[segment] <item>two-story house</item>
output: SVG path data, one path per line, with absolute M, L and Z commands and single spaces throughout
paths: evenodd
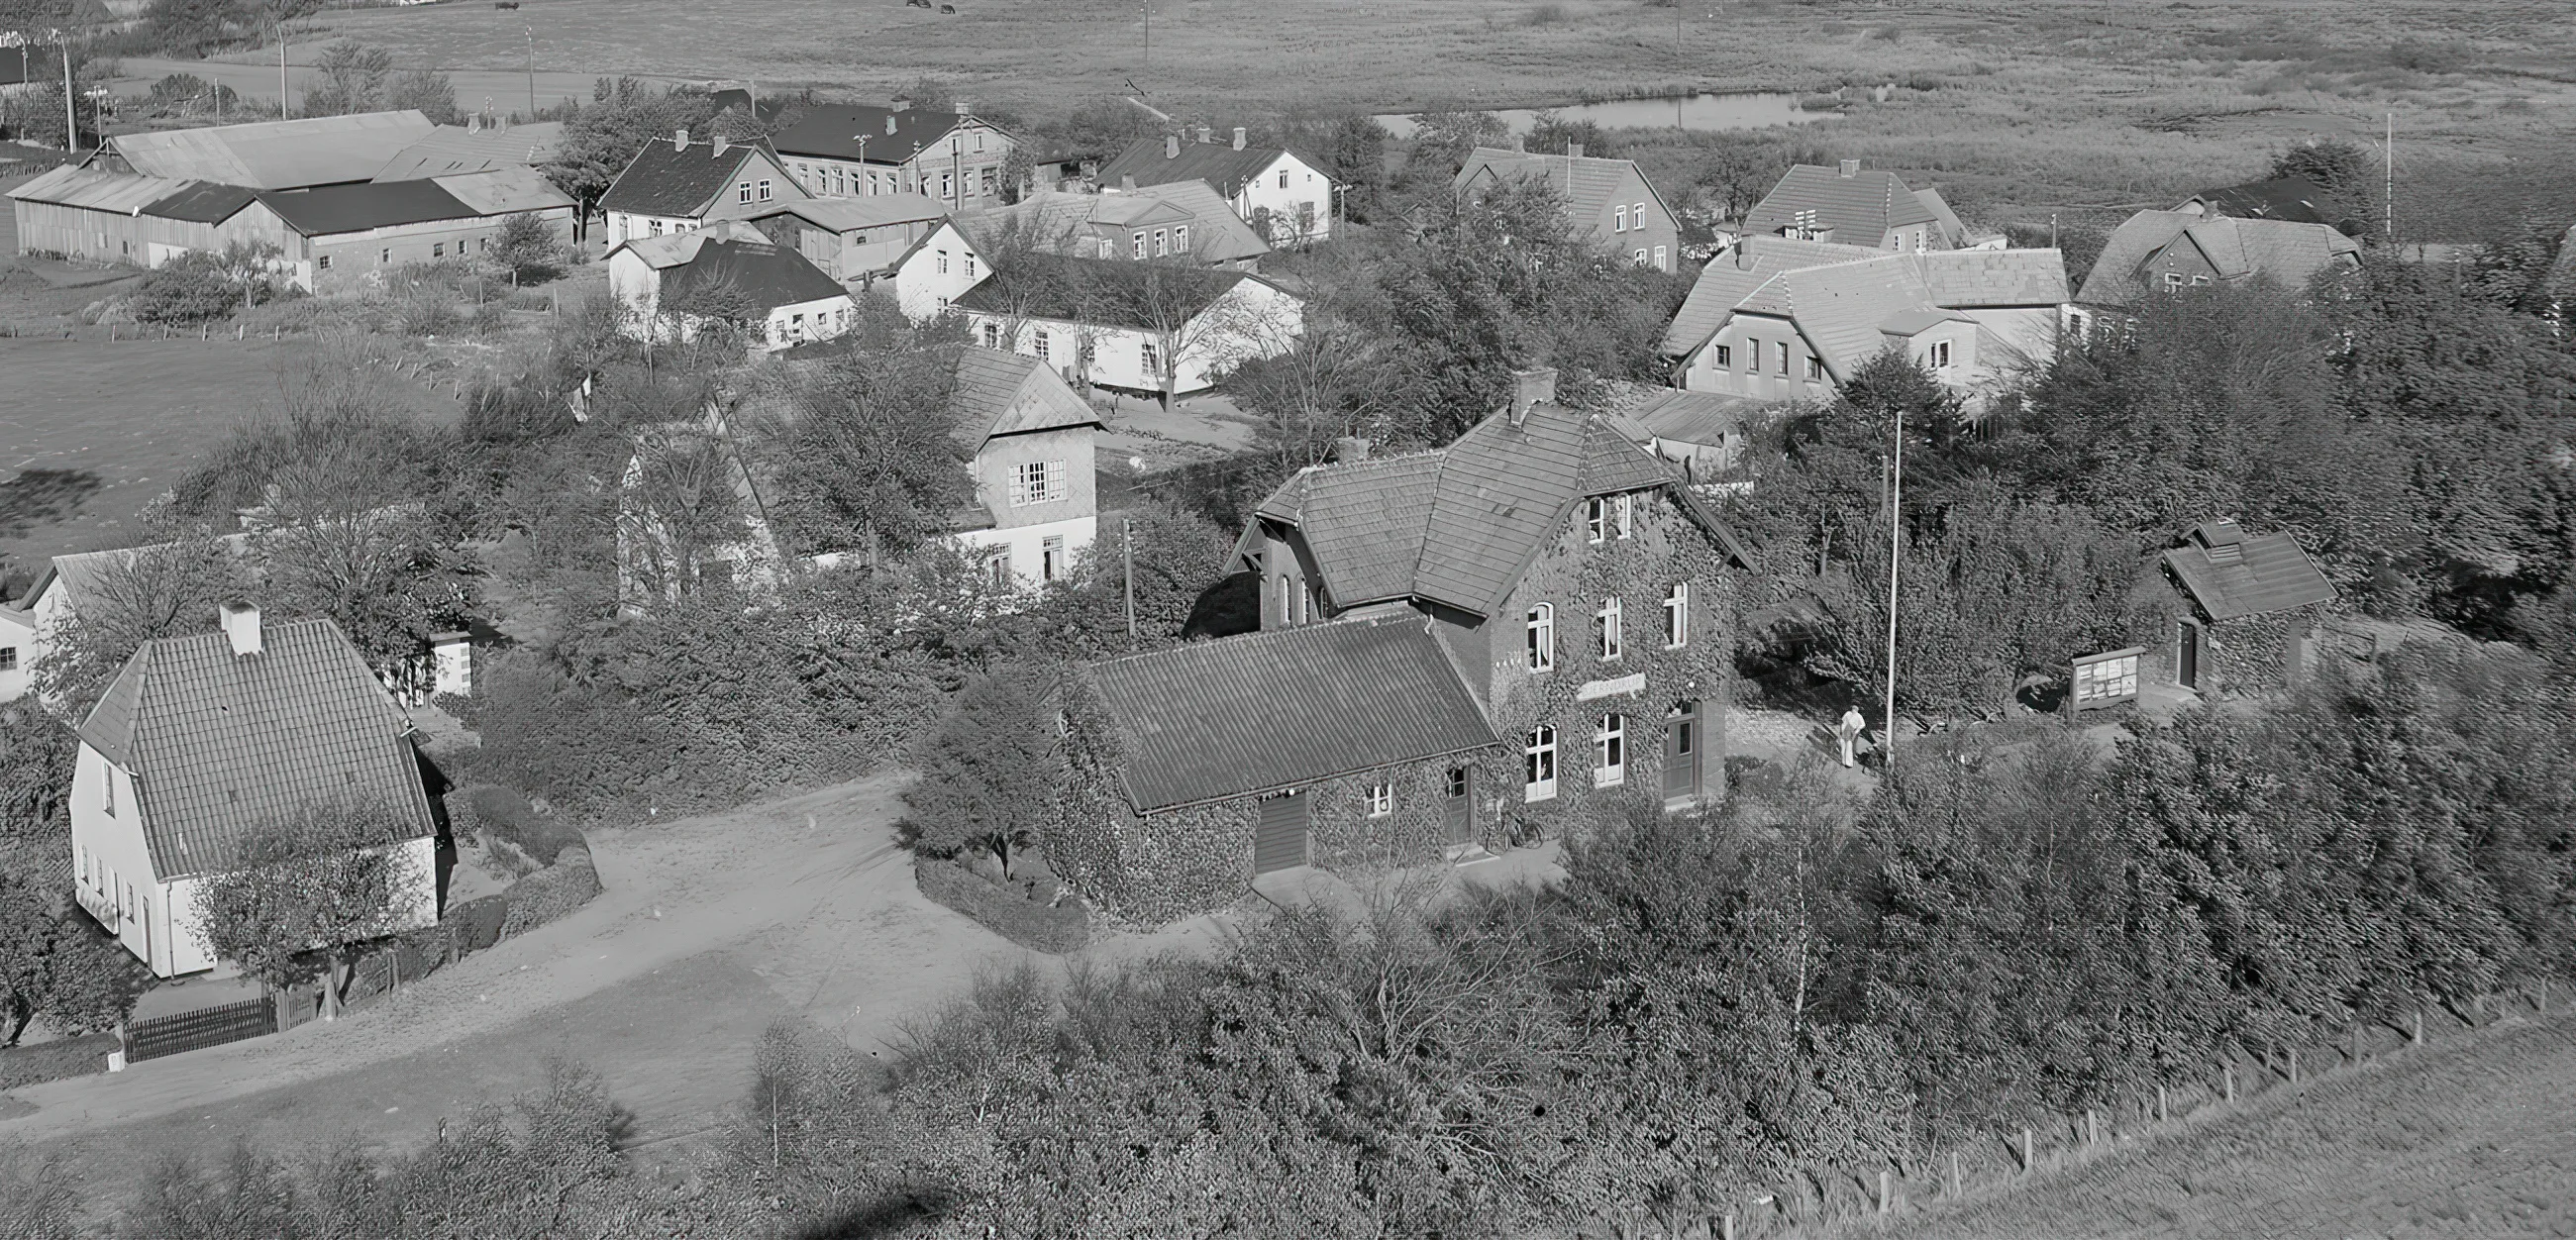
M 832 198 L 801 198 L 774 202 L 742 216 L 783 247 L 794 248 L 826 274 L 855 289 L 863 289 L 893 266 L 896 260 L 948 219 L 949 211 L 933 199 L 917 194 L 893 194 L 870 197 Z
M 1660 351 L 1673 365 L 1677 388 L 1776 401 L 1821 401 L 1880 352 L 1895 348 L 1978 405 L 2022 363 L 2050 360 L 2070 319 L 2063 256 L 2055 249 L 1960 250 L 1898 253 L 1754 235 L 1705 266 L 1666 334 Z
M 1303 304 L 1293 293 L 1262 277 L 1241 270 L 1026 254 L 957 297 L 953 305 L 967 318 L 971 340 L 984 347 L 1028 354 L 1082 382 L 1164 399 L 1204 390 L 1244 361 L 1277 356 L 1293 348 L 1303 329 Z
M 1831 169 L 1813 165 L 1795 165 L 1746 216 L 1745 233 L 1858 246 L 1880 251 L 1917 252 L 1953 248 L 1964 233 L 1936 190 L 1912 191 L 1892 172 L 1861 169 L 1860 161 L 1846 159 Z
M 300 813 L 363 808 L 388 825 L 381 848 L 400 856 L 398 889 L 388 930 L 431 925 L 438 919 L 444 820 L 436 798 L 443 786 L 416 751 L 410 721 L 334 622 L 325 619 L 264 626 L 258 608 L 239 602 L 221 609 L 222 632 L 148 641 L 130 659 L 76 729 L 79 743 L 71 792 L 71 859 L 76 902 L 161 978 L 213 968 L 196 894 L 207 878 L 239 865 L 246 842 Z
M 1633 161 L 1587 156 L 1578 142 L 1562 156 L 1496 148 L 1475 147 L 1452 182 L 1454 195 L 1474 201 L 1491 186 L 1537 177 L 1552 183 L 1566 205 L 1573 235 L 1627 259 L 1632 264 L 1667 272 L 1677 271 L 1680 254 L 1679 221 Z
M 1302 469 L 1259 506 L 1237 544 L 1235 566 L 1261 579 L 1262 632 L 1084 668 L 1062 695 L 1068 791 L 1047 843 L 1058 874 L 1105 905 L 1150 919 L 1224 904 L 1262 873 L 1308 864 L 1415 861 L 1492 842 L 1581 829 L 1649 805 L 1679 810 L 1723 795 L 1724 714 L 1730 691 L 1736 576 L 1751 557 L 1676 468 L 1645 451 L 1608 418 L 1553 403 L 1554 371 L 1518 374 L 1512 402 L 1443 450 Z
M 658 139 L 648 142 L 603 195 L 598 205 L 606 219 L 610 245 L 696 229 L 711 220 L 744 217 L 783 201 L 810 197 L 765 142 L 741 143 L 722 138 L 693 140 L 687 129 L 679 129 L 669 141 Z
M 2281 219 L 2208 216 L 2192 211 L 2141 211 L 2115 229 L 2075 297 L 2076 303 L 2087 313 L 2132 312 L 2149 292 L 2270 279 L 2297 290 L 2320 276 L 2358 269 L 2360 244 L 2331 225 Z
M 838 198 L 911 193 L 929 197 L 954 210 L 1003 200 L 1003 166 L 1017 139 L 1005 130 L 973 115 L 962 99 L 953 112 L 917 109 L 900 99 L 886 105 L 814 104 L 770 142 L 800 184 L 815 197 Z
M 959 351 L 954 390 L 952 435 L 970 452 L 977 506 L 959 515 L 955 539 L 995 585 L 1031 587 L 1065 578 L 1074 561 L 1097 537 L 1097 499 L 1094 442 L 1102 420 L 1050 367 L 1026 355 L 970 346 Z
M 1026 249 L 1054 255 L 1127 261 L 1186 259 L 1205 266 L 1257 271 L 1260 258 L 1273 248 L 1204 181 L 1188 180 L 1147 187 L 1131 185 L 1101 192 L 1041 191 L 1009 206 L 977 214 L 964 221 L 975 236 L 996 249 Z
M 1102 186 L 1149 188 L 1185 181 L 1203 181 L 1227 202 L 1237 216 L 1273 245 L 1318 241 L 1331 236 L 1335 182 L 1320 162 L 1286 148 L 1249 144 L 1245 128 L 1234 128 L 1231 144 L 1215 142 L 1207 125 L 1195 129 L 1195 141 L 1180 133 L 1135 142 L 1098 170 Z

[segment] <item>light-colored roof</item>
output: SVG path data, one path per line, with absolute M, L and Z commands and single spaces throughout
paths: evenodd
M 1750 261 L 1723 257 L 1707 265 L 1665 338 L 1664 352 L 1683 357 L 1705 344 L 1735 311 L 1792 319 L 1838 382 L 1882 347 L 1881 330 L 1900 319 L 1910 333 L 1965 309 L 2056 306 L 2067 299 L 2062 253 L 2053 249 L 1889 253 L 1835 244 L 1801 243 L 1756 235 L 1741 242 Z
M 427 137 L 436 127 L 417 109 L 120 135 L 105 140 L 137 173 L 168 178 L 204 180 L 259 189 L 287 189 L 368 180 L 385 166 L 389 152 Z
M 460 202 L 483 215 L 572 207 L 577 203 L 532 167 L 507 166 L 474 173 L 438 176 L 430 179 Z
M 1667 389 L 1629 408 L 1625 415 L 1656 438 L 1692 444 L 1721 446 L 1727 433 L 1740 431 L 1746 419 L 1766 405 L 1756 398 L 1716 393 Z
M 313 620 L 264 625 L 261 654 L 237 657 L 222 632 L 148 642 L 126 663 L 77 730 L 84 743 L 135 775 L 139 817 L 157 879 L 228 869 L 245 838 L 307 804 L 370 799 L 400 814 L 416 839 L 434 830 L 408 720 L 334 622 Z
M 1915 196 L 1932 216 L 1940 230 L 1945 244 L 1954 247 L 1960 244 L 1966 233 L 1965 226 L 1937 189 L 1928 187 L 1914 191 Z
M 1129 230 L 1189 225 L 1192 256 L 1203 263 L 1230 262 L 1267 253 L 1270 247 L 1205 181 L 1184 180 L 1127 191 L 1103 192 L 1041 191 L 1011 205 L 964 218 L 979 240 L 987 242 L 1006 229 L 1023 231 L 1030 245 L 1043 252 L 1082 257 L 1095 257 L 1097 241 L 1111 241 L 1116 258 L 1129 258 Z
M 12 199 L 132 215 L 187 188 L 187 181 L 63 165 L 56 167 L 7 192 Z
M 1957 312 L 1934 308 L 1918 308 L 1900 311 L 1879 324 L 1880 333 L 1909 337 L 1947 322 L 1976 322 L 1973 318 Z
M 1099 414 L 1066 385 L 1051 367 L 1034 358 L 1015 353 L 967 346 L 959 351 L 952 407 L 958 418 L 953 433 L 971 449 L 978 449 L 993 437 L 1100 424 Z
M 1834 229 L 1834 240 L 1877 246 L 1888 229 L 1938 221 L 1936 213 L 1892 173 L 1881 170 L 1858 170 L 1847 176 L 1835 168 L 1799 164 L 1792 167 L 1770 193 L 1747 214 L 1746 225 L 1749 231 L 1770 233 L 1797 224 L 1801 212 L 1814 212 L 1817 227 Z
M 1882 253 L 1869 247 L 1805 241 L 1755 234 L 1741 238 L 1734 249 L 1704 266 L 1664 337 L 1661 352 L 1674 358 L 1689 354 L 1715 334 L 1743 299 L 1781 271 L 1833 262 L 1875 257 Z
M 1464 193 L 1482 180 L 1518 180 L 1536 177 L 1547 179 L 1564 199 L 1571 215 L 1579 221 L 1596 220 L 1614 204 L 1629 201 L 1631 176 L 1669 217 L 1673 213 L 1633 161 L 1591 156 L 1543 154 L 1496 148 L 1474 147 L 1453 182 L 1453 193 Z
M 2359 243 L 2328 225 L 2281 220 L 2226 217 L 2206 218 L 2190 212 L 2140 211 L 2114 231 L 2077 294 L 2077 301 L 2095 305 L 2131 305 L 2147 290 L 2142 276 L 2146 265 L 2175 244 L 2188 244 L 2205 258 L 2222 279 L 2235 280 L 2265 275 L 2295 288 L 2344 256 L 2358 256 Z
M 2069 300 L 2069 286 L 2062 251 L 2052 248 L 1937 251 L 1907 256 L 1922 272 L 1936 305 L 1955 309 L 2056 306 Z
M 743 218 L 765 219 L 789 213 L 824 229 L 838 233 L 946 218 L 948 212 L 937 200 L 917 192 L 847 197 L 822 197 L 774 203 L 770 208 Z
M 144 546 L 59 555 L 51 558 L 17 605 L 31 610 L 44 594 L 57 590 L 63 591 L 66 602 L 76 610 L 84 597 L 97 597 L 113 591 L 113 575 L 144 552 L 163 550 L 177 545 L 165 543 Z
M 711 241 L 728 240 L 767 243 L 771 240 L 750 222 L 738 220 L 720 220 L 685 232 L 629 239 L 610 252 L 628 251 L 658 271 L 683 266 L 694 260 L 702 246 Z
M 471 129 L 464 126 L 438 126 L 428 135 L 396 152 L 371 179 L 385 181 L 456 175 L 512 167 L 531 167 L 551 161 L 562 143 L 563 122 L 541 122 Z

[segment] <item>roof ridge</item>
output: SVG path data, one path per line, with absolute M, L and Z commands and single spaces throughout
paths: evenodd
M 1242 645 L 1274 642 L 1316 633 L 1334 627 L 1382 627 L 1414 621 L 1416 626 L 1427 632 L 1431 623 L 1427 616 L 1392 614 L 1328 620 L 1273 629 L 1264 629 L 1167 647 L 1158 650 L 1142 651 L 1087 661 L 1080 666 L 1086 669 L 1120 664 L 1224 645 Z

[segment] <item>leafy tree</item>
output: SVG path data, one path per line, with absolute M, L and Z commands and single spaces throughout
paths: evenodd
M 1415 130 L 1407 163 L 1407 176 L 1416 180 L 1445 182 L 1461 168 L 1474 146 L 1498 143 L 1510 135 L 1508 126 L 1497 114 L 1486 111 L 1452 111 L 1416 114 L 1410 118 Z
M 377 111 L 383 107 L 387 80 L 392 71 L 392 56 L 387 50 L 344 38 L 327 45 L 316 59 L 315 68 L 322 81 L 304 92 L 300 113 L 309 116 L 330 116 Z M 452 89 L 449 102 L 452 110 Z
M 250 19 L 235 0 L 153 0 L 144 10 L 141 23 L 157 46 L 175 55 L 202 57 L 210 50 L 243 40 L 247 33 L 243 28 Z
M 209 875 L 195 893 L 201 931 L 212 954 L 275 990 L 314 975 L 314 954 L 321 956 L 326 1014 L 336 1018 L 349 971 L 362 945 L 409 927 L 433 876 L 418 872 L 399 843 L 414 831 L 401 810 L 374 802 L 341 804 L 309 803 L 240 841 L 227 869 Z
M 1388 180 L 1384 148 L 1391 135 L 1373 116 L 1347 116 L 1331 127 L 1325 135 L 1324 156 L 1333 179 L 1341 188 L 1343 207 L 1351 221 L 1369 223 L 1379 211 Z
M 1101 517 L 1099 536 L 1077 557 L 1067 578 L 1042 592 L 1028 618 L 1041 629 L 1035 643 L 1058 657 L 1085 658 L 1167 647 L 1195 633 L 1205 595 L 1223 576 L 1233 548 L 1232 533 L 1194 513 L 1170 504 L 1145 504 Z M 1128 567 L 1132 559 L 1137 640 L 1127 639 L 1126 610 Z
M 149 973 L 120 944 L 31 884 L 0 871 L 0 1047 L 15 1046 L 32 1020 L 42 1018 L 59 1033 L 76 1034 L 108 1029 L 122 1022 L 151 981 Z
M 897 832 L 917 852 L 932 857 L 953 857 L 970 849 L 992 855 L 1007 876 L 1020 851 L 1035 844 L 1055 801 L 1054 729 L 1040 706 L 1052 686 L 1049 672 L 1026 668 L 999 670 L 969 681 L 950 711 L 923 741 L 914 760 L 922 775 L 903 793 L 907 811 Z
M 2271 178 L 2304 178 L 2332 193 L 2365 188 L 2375 161 L 2370 152 L 2347 139 L 2329 135 L 2314 138 L 2289 148 L 2276 155 L 2269 171 Z
M 241 594 L 244 582 L 238 566 L 210 530 L 175 531 L 171 540 L 132 548 L 129 554 L 104 563 L 84 591 L 79 608 L 62 621 L 34 671 L 39 693 L 67 718 L 82 718 L 122 665 L 145 641 L 212 631 L 218 626 L 218 605 Z
M 1530 132 L 1525 136 L 1524 147 L 1528 151 L 1550 154 L 1568 154 L 1574 145 L 1582 145 L 1587 156 L 1602 157 L 1616 155 L 1616 150 L 1598 123 L 1587 119 L 1567 119 L 1553 109 L 1543 109 L 1534 116 Z
M 42 711 L 31 698 L 0 706 L 0 839 L 58 839 L 68 834 L 68 794 L 78 749 L 71 728 Z
M 671 139 L 679 128 L 704 133 L 715 108 L 705 94 L 673 91 L 656 94 L 636 79 L 622 77 L 614 82 L 602 78 L 593 105 L 582 108 L 569 119 L 554 158 L 542 169 L 552 182 L 578 202 L 585 220 L 595 209 L 598 199 L 650 141 Z
M 389 110 L 416 109 L 435 125 L 454 125 L 463 123 L 463 114 L 458 107 L 454 87 L 446 74 L 424 69 L 405 72 L 394 78 L 384 97 L 383 107 Z M 524 217 L 512 216 L 512 222 Z
M 130 304 L 137 319 L 154 323 L 196 324 L 278 299 L 285 291 L 285 283 L 276 277 L 276 264 L 282 253 L 272 242 L 234 240 L 221 251 L 191 251 L 155 269 L 145 280 Z
M 535 214 L 523 213 L 511 216 L 501 228 L 491 260 L 523 283 L 542 283 L 559 277 L 568 261 L 565 248 L 551 225 Z
M 974 498 L 965 449 L 954 436 L 955 347 L 937 344 L 884 354 L 848 353 L 791 386 L 786 395 L 795 412 L 792 423 L 781 430 L 781 515 L 798 546 L 814 550 L 857 549 L 872 566 L 905 553 L 947 529 L 951 514 Z

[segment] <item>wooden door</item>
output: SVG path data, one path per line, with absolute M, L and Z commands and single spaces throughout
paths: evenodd
M 1667 801 L 1696 798 L 1701 794 L 1705 739 L 1701 725 L 1699 701 L 1677 702 L 1668 713 L 1663 758 L 1663 791 Z
M 2177 681 L 2182 687 L 2198 690 L 2200 682 L 2199 666 L 2201 651 L 2201 627 L 2190 619 L 2178 620 L 2177 655 Z
M 1308 796 L 1302 792 L 1262 800 L 1256 828 L 1254 866 L 1256 875 L 1308 864 Z
M 1447 773 L 1443 806 L 1443 816 L 1448 844 L 1457 845 L 1473 843 L 1477 838 L 1473 807 L 1474 771 L 1472 767 L 1462 766 L 1450 769 Z

